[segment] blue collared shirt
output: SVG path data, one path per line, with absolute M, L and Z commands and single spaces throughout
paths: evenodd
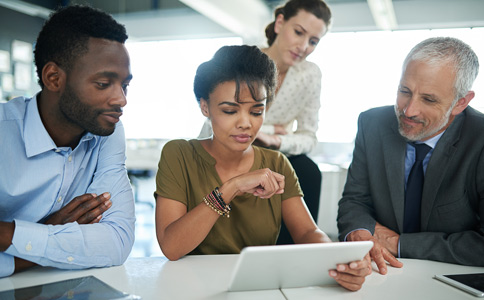
M 37 97 L 32 98 L 16 98 L 0 106 L 0 221 L 15 222 L 15 230 L 11 246 L 4 252 L 0 252 L 0 277 L 11 275 L 14 270 L 14 257 L 22 258 L 44 266 L 50 266 L 66 269 L 80 269 L 90 267 L 102 267 L 122 264 L 130 253 L 134 240 L 134 227 L 135 219 L 133 195 L 125 167 L 125 147 L 124 128 L 120 122 L 111 136 L 103 137 L 87 133 L 82 137 L 77 147 L 73 150 L 69 147 L 57 147 L 42 124 L 37 105 Z M 63 225 L 43 225 L 46 217 L 57 211 L 76 197 L 88 193 L 101 194 L 108 191 L 111 195 L 112 206 L 104 213 L 100 222 L 96 224 L 81 225 L 76 222 Z
M 407 143 L 406 149 L 405 164 L 405 188 L 406 190 L 407 181 L 412 167 L 415 161 L 415 156 L 416 152 L 414 147 Z M 427 154 L 422 163 L 423 163 L 424 175 L 426 172 L 427 166 L 434 149 L 437 143 L 445 131 L 429 139 L 424 142 L 416 142 L 419 143 L 424 143 L 432 148 Z

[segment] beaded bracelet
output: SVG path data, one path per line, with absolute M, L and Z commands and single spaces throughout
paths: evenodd
M 217 186 L 213 191 L 203 198 L 203 200 L 208 207 L 209 205 L 209 207 L 220 215 L 229 218 L 230 216 L 229 214 L 231 209 L 231 205 L 225 203 L 219 190 Z
M 222 193 L 219 191 L 218 187 L 214 187 L 216 188 L 211 192 L 211 194 L 215 199 L 219 205 L 223 208 L 224 211 L 228 213 L 231 209 L 231 205 L 229 204 L 227 205 L 223 199 L 222 197 Z

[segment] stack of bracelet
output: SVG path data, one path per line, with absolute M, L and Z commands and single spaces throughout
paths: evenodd
M 209 207 L 220 215 L 229 218 L 230 216 L 229 214 L 231 209 L 231 205 L 230 204 L 226 204 L 222 198 L 222 194 L 219 191 L 218 187 L 216 187 L 213 191 L 203 198 L 203 200 Z

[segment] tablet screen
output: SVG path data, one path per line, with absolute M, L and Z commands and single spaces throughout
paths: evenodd
M 468 274 L 446 275 L 442 275 L 444 276 L 459 282 L 463 284 L 471 287 L 484 293 L 484 273 L 478 273 L 474 274 Z
M 40 285 L 22 288 L 0 292 L 0 299 L 5 300 L 65 300 L 69 299 L 80 300 L 121 299 L 140 299 L 139 297 L 125 293 L 115 289 L 93 276 L 84 277 L 66 280 Z

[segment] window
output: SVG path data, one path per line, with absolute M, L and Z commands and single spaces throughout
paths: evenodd
M 123 123 L 125 128 L 126 138 L 155 138 L 160 139 L 193 138 L 197 137 L 199 133 L 205 118 L 201 113 L 193 92 L 193 81 L 197 67 L 203 62 L 209 60 L 218 49 L 225 45 L 234 45 L 243 43 L 241 38 L 217 38 L 215 39 L 183 40 L 175 40 L 171 41 L 127 43 L 127 48 L 130 54 L 131 62 L 131 70 L 134 77 L 128 89 L 128 104 L 124 110 Z
M 316 50 L 308 59 L 318 64 L 323 74 L 319 128 L 317 135 L 320 142 L 343 143 L 351 143 L 355 138 L 359 113 L 373 107 L 394 104 L 403 61 L 410 49 L 425 38 L 436 36 L 450 36 L 458 38 L 470 45 L 484 64 L 484 28 L 464 29 L 418 30 L 413 31 L 329 33 L 324 37 Z M 168 139 L 197 137 L 205 119 L 201 114 L 193 93 L 193 81 L 196 69 L 199 64 L 210 59 L 218 48 L 225 45 L 242 44 L 242 38 L 218 38 L 212 39 L 127 43 L 131 58 L 132 71 L 134 78 L 128 90 L 128 102 L 123 119 L 127 138 L 151 138 Z M 475 97 L 470 105 L 484 112 L 484 103 L 480 98 L 484 97 L 484 75 L 480 74 L 474 84 Z
M 423 30 L 380 32 L 328 33 L 322 40 L 315 52 L 309 56 L 308 60 L 315 62 L 320 66 L 322 73 L 322 82 L 321 103 L 318 139 L 323 142 L 348 143 L 353 141 L 356 135 L 357 127 L 357 120 L 359 113 L 373 107 L 395 104 L 397 88 L 400 79 L 403 61 L 411 48 L 426 38 L 440 36 L 450 36 L 458 38 L 470 45 L 476 53 L 482 66 L 484 62 L 484 28 L 465 29 Z M 484 95 L 484 74 L 481 66 L 481 73 L 474 83 L 473 88 L 477 96 L 469 103 L 473 107 L 484 112 L 484 103 L 482 99 Z

